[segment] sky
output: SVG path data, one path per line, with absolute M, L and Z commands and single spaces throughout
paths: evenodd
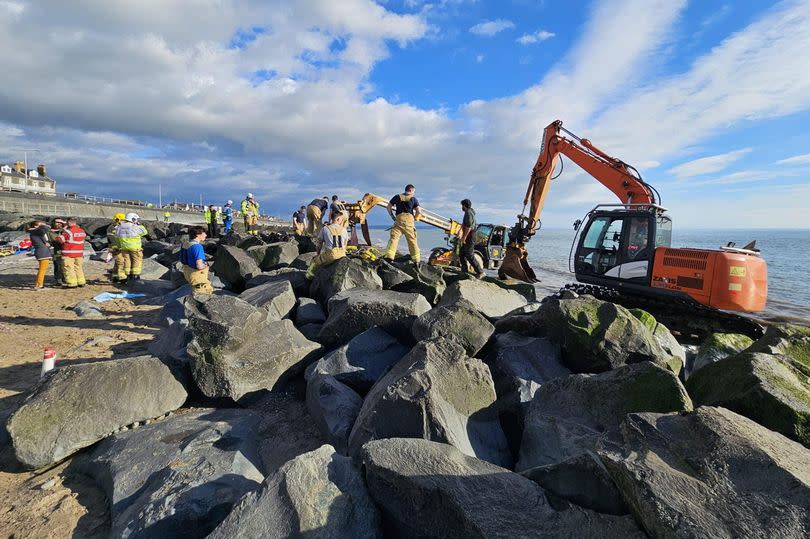
M 157 201 L 200 201 L 219 204 L 254 193 L 266 213 L 287 217 L 297 207 L 325 194 L 355 201 L 368 191 L 390 197 L 412 182 L 423 207 L 456 218 L 461 198 L 471 198 L 481 221 L 512 223 L 519 212 L 544 127 L 556 119 L 609 154 L 635 166 L 660 193 L 678 228 L 810 228 L 810 60 L 810 0 L 773 2 L 702 0 L 603 0 L 556 2 L 537 0 L 296 0 L 0 0 L 0 163 L 22 159 L 22 148 L 34 148 L 28 163 L 45 163 L 59 191 Z M 615 203 L 612 193 L 566 159 L 563 172 L 552 184 L 541 218 L 545 227 L 568 227 L 597 203 Z

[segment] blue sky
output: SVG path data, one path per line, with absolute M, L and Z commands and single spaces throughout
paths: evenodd
M 368 191 L 391 196 L 407 182 L 415 183 L 423 206 L 453 216 L 461 198 L 472 197 L 482 220 L 511 223 L 519 210 L 543 127 L 556 118 L 609 153 L 636 166 L 660 191 L 678 226 L 686 228 L 810 227 L 810 138 L 805 127 L 810 119 L 810 1 L 728 2 L 711 0 L 513 1 L 436 0 L 336 1 L 225 0 L 202 4 L 196 0 L 112 2 L 97 0 L 0 0 L 0 68 L 24 83 L 0 85 L 0 162 L 20 158 L 18 147 L 40 148 L 33 160 L 45 161 L 60 190 L 156 200 L 160 184 L 164 198 L 219 203 L 255 192 L 268 212 L 286 216 L 297 206 L 323 194 L 337 193 L 352 201 Z M 613 202 L 611 193 L 568 161 L 563 174 L 552 187 L 542 217 L 545 226 L 567 226 L 596 203 Z M 22 29 L 36 29 L 37 41 L 15 39 Z

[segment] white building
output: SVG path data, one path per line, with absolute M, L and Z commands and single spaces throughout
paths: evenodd
M 24 163 L 17 161 L 12 165 L 4 164 L 0 164 L 0 189 L 13 191 L 52 195 L 56 193 L 55 180 L 47 176 L 47 172 L 44 165 L 40 165 L 35 169 L 29 170 L 27 176 L 24 171 Z

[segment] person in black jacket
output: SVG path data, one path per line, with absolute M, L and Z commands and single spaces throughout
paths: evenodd
M 38 271 L 34 288 L 38 291 L 45 289 L 44 285 L 44 281 L 50 261 L 53 258 L 49 236 L 50 229 L 43 221 L 33 221 L 29 226 L 29 236 L 31 240 L 35 258 L 39 263 Z
M 48 235 L 49 240 L 53 253 L 53 263 L 55 284 L 62 287 L 63 283 L 64 267 L 62 253 L 62 244 L 56 241 L 67 221 L 61 218 L 54 218 L 51 224 L 51 229 Z

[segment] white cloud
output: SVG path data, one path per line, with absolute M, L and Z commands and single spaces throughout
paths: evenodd
M 525 34 L 520 37 L 515 41 L 523 45 L 533 44 L 539 42 L 544 41 L 551 38 L 556 34 L 545 30 L 539 30 L 530 34 Z
M 477 63 L 481 63 L 484 61 L 485 57 L 483 54 L 480 54 L 476 55 L 476 61 Z
M 504 30 L 514 28 L 514 24 L 512 21 L 504 19 L 495 19 L 497 20 L 485 21 L 477 24 L 471 27 L 469 31 L 474 34 L 484 36 L 493 36 Z
M 668 172 L 679 178 L 687 178 L 717 172 L 725 169 L 730 165 L 751 152 L 751 148 L 744 148 L 722 154 L 701 158 L 681 164 L 670 169 Z
M 799 165 L 810 164 L 810 153 L 807 153 L 776 161 L 776 164 L 793 165 Z

